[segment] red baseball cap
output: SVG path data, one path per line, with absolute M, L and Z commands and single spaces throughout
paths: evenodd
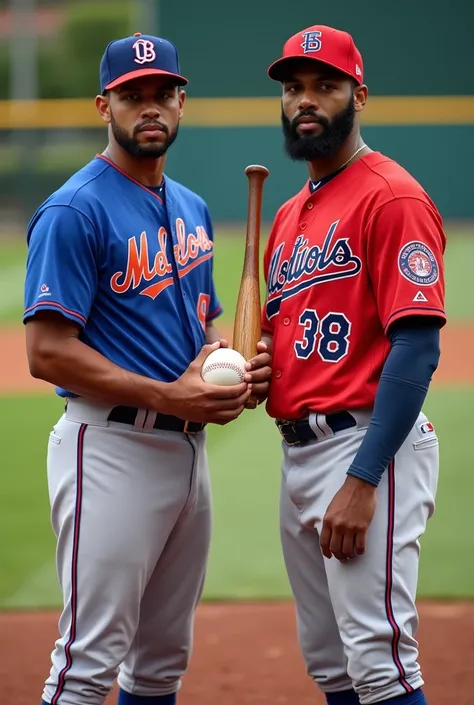
M 359 84 L 363 84 L 363 64 L 362 57 L 355 44 L 351 35 L 347 32 L 323 25 L 314 25 L 290 37 L 284 45 L 282 57 L 275 61 L 268 69 L 268 74 L 271 79 L 281 82 L 285 73 L 285 69 L 290 61 L 296 59 L 312 59 L 328 65 L 352 77 Z

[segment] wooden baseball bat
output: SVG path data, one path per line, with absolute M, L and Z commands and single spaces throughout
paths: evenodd
M 249 182 L 247 227 L 244 256 L 243 268 L 235 314 L 233 336 L 233 348 L 239 352 L 247 360 L 255 356 L 257 352 L 257 344 L 261 337 L 261 310 L 259 264 L 259 254 L 262 200 L 263 196 L 263 184 L 270 172 L 263 166 L 257 165 L 250 165 L 244 170 Z M 246 409 L 255 409 L 258 403 L 256 398 L 251 396 L 246 403 Z

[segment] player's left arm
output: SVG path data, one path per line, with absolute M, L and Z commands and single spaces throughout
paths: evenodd
M 321 534 L 321 548 L 326 557 L 334 556 L 343 561 L 365 551 L 366 535 L 375 511 L 376 489 L 386 468 L 410 433 L 422 408 L 433 375 L 438 365 L 440 355 L 439 330 L 445 324 L 444 303 L 443 257 L 445 241 L 437 214 L 420 202 L 416 201 L 413 215 L 405 209 L 413 203 L 396 203 L 383 214 L 385 223 L 377 223 L 380 234 L 375 233 L 373 238 L 379 240 L 382 261 L 370 273 L 382 321 L 391 345 L 381 376 L 375 400 L 373 412 L 367 432 L 349 469 L 346 481 L 329 506 L 325 517 Z M 398 271 L 394 272 L 390 259 L 395 259 Z M 415 253 L 410 262 L 405 255 Z M 387 279 L 385 287 L 382 280 Z
M 212 344 L 217 342 L 221 342 L 221 347 L 228 347 L 228 341 L 224 337 L 219 330 L 212 321 L 206 322 L 206 344 Z

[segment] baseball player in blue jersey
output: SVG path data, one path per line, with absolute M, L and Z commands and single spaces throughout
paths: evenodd
M 57 567 L 64 603 L 49 676 L 43 694 L 43 705 L 98 705 L 104 702 L 118 674 L 119 705 L 173 705 L 189 660 L 194 612 L 202 591 L 210 538 L 211 508 L 204 430 L 206 423 L 224 424 L 238 417 L 249 394 L 266 395 L 269 356 L 262 350 L 242 384 L 224 388 L 204 383 L 200 369 L 207 354 L 224 344 L 212 323 L 221 311 L 212 278 L 213 232 L 209 211 L 200 197 L 164 175 L 165 154 L 177 135 L 185 97 L 176 47 L 166 39 L 137 35 L 109 43 L 101 63 L 101 93 L 96 99 L 97 108 L 109 131 L 109 145 L 40 206 L 29 224 L 24 320 L 31 375 L 53 383 L 67 407 L 49 437 L 47 464 L 52 523 L 57 539 Z

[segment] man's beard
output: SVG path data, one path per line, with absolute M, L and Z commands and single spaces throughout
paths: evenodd
M 296 161 L 311 161 L 332 156 L 341 147 L 352 131 L 354 125 L 355 115 L 354 99 L 352 95 L 346 108 L 342 110 L 330 121 L 323 117 L 318 117 L 314 110 L 302 110 L 291 122 L 287 117 L 282 109 L 281 117 L 285 142 L 285 148 L 290 158 Z M 324 129 L 321 135 L 307 135 L 298 133 L 296 121 L 303 116 L 310 116 L 316 119 Z
M 136 127 L 131 137 L 123 128 L 118 125 L 112 113 L 111 114 L 111 126 L 112 132 L 117 143 L 129 154 L 134 157 L 142 157 L 156 159 L 164 155 L 176 139 L 178 134 L 179 126 L 178 122 L 174 131 L 170 133 L 169 129 L 165 126 L 163 126 L 164 131 L 167 136 L 167 140 L 163 143 L 140 143 L 137 138 L 138 130 Z

